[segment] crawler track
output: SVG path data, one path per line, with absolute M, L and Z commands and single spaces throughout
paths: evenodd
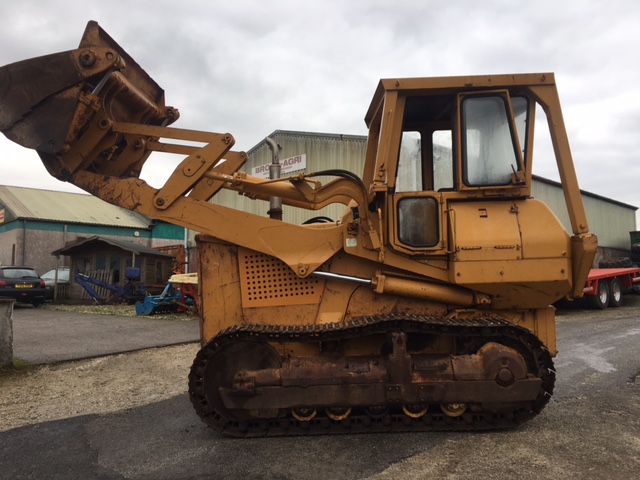
M 552 395 L 555 379 L 551 356 L 539 339 L 529 331 L 495 316 L 486 315 L 465 319 L 458 319 L 404 315 L 387 315 L 359 318 L 345 322 L 322 325 L 298 326 L 256 325 L 237 325 L 223 331 L 201 348 L 194 361 L 189 378 L 190 399 L 198 414 L 205 423 L 223 434 L 238 437 L 284 436 L 390 432 L 482 430 L 513 427 L 530 419 L 542 411 Z M 349 416 L 343 420 L 333 420 L 321 412 L 310 421 L 298 421 L 288 411 L 274 419 L 237 420 L 215 408 L 205 392 L 205 371 L 212 367 L 217 351 L 235 342 L 248 341 L 272 343 L 332 341 L 381 333 L 402 331 L 457 336 L 469 345 L 480 345 L 486 342 L 497 342 L 516 348 L 525 358 L 529 373 L 543 379 L 536 400 L 518 404 L 512 408 L 499 411 L 468 411 L 458 417 L 447 416 L 437 405 L 429 406 L 427 413 L 417 419 L 404 414 L 401 406 L 390 407 L 383 415 L 373 415 L 364 408 L 354 408 Z

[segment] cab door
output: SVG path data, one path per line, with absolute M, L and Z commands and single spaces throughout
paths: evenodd
M 511 98 L 506 90 L 453 95 L 405 97 L 402 132 L 399 142 L 395 183 L 389 187 L 389 243 L 394 251 L 417 257 L 445 255 L 482 248 L 475 233 L 490 243 L 492 238 L 500 238 L 500 225 L 492 223 L 505 209 L 513 214 L 507 215 L 509 241 L 495 246 L 512 245 L 518 239 L 517 208 L 512 208 L 511 199 L 527 197 L 530 191 L 526 180 L 523 150 L 520 145 L 525 145 L 525 130 L 528 105 L 524 97 Z M 507 203 L 503 206 L 491 203 L 501 199 Z M 474 232 L 474 221 L 482 228 Z M 488 214 L 499 210 L 499 215 Z

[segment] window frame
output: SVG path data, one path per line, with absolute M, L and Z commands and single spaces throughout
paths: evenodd
M 456 140 L 460 152 L 458 161 L 459 167 L 458 192 L 478 191 L 496 191 L 503 195 L 505 189 L 517 189 L 519 193 L 524 185 L 525 165 L 523 151 L 525 151 L 521 146 L 510 95 L 507 90 L 491 90 L 483 92 L 462 93 L 458 95 L 457 105 L 458 109 L 458 131 Z M 465 142 L 465 123 L 463 111 L 463 104 L 467 99 L 487 98 L 501 98 L 504 105 L 509 133 L 517 168 L 511 172 L 510 181 L 505 183 L 485 184 L 469 184 L 467 177 L 467 161 L 466 156 L 467 148 Z M 529 98 L 524 97 L 527 101 L 527 117 L 530 113 Z M 525 129 L 525 149 L 526 147 L 528 129 Z

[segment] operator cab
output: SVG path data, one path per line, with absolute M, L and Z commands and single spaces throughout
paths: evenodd
M 420 84 L 420 79 L 381 81 L 384 100 L 379 89 L 369 112 L 370 146 L 376 141 L 376 171 L 365 171 L 365 181 L 372 179 L 373 190 L 386 195 L 385 205 L 393 222 L 389 227 L 389 244 L 394 250 L 411 255 L 441 255 L 450 253 L 447 213 L 452 202 L 471 201 L 475 199 L 502 198 L 524 198 L 530 195 L 530 185 L 528 140 L 533 134 L 528 130 L 534 110 L 523 89 L 513 92 L 505 89 L 471 88 L 461 93 L 446 88 L 448 79 L 427 79 L 429 83 L 440 80 L 440 88 Z M 380 100 L 377 110 L 373 110 L 376 98 Z M 398 160 L 386 162 L 385 158 Z

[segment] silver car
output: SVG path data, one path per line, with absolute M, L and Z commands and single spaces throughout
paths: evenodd
M 57 270 L 54 269 L 47 272 L 40 277 L 44 281 L 46 290 L 45 297 L 48 300 L 53 300 L 54 296 L 55 276 Z M 70 271 L 69 267 L 58 267 L 58 279 L 57 277 L 58 286 L 69 285 L 70 283 Z

